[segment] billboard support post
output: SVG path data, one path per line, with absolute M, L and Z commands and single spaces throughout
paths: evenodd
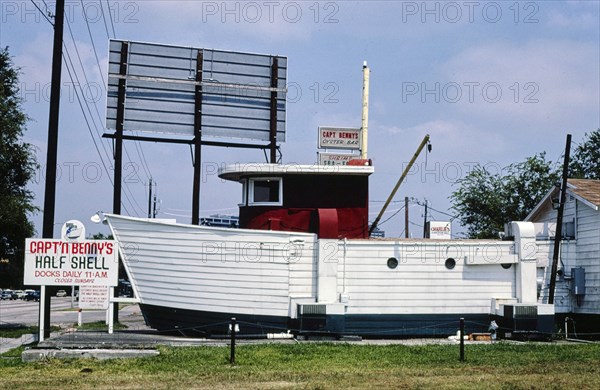
M 114 144 L 114 177 L 113 200 L 113 214 L 121 215 L 122 176 L 123 133 L 125 114 L 126 78 L 121 78 L 118 82 L 117 115 L 115 139 Z M 119 73 L 122 77 L 127 74 L 127 62 L 129 45 L 125 41 L 121 47 Z M 111 321 L 118 322 L 118 304 L 115 304 L 114 317 L 111 318 Z M 115 294 L 117 289 L 115 288 L 111 294 Z
M 196 75 L 195 97 L 194 122 L 194 155 L 194 172 L 193 183 L 192 206 L 192 225 L 199 225 L 200 195 L 201 169 L 201 154 L 202 132 L 202 85 L 201 83 L 203 75 L 203 53 L 200 49 L 197 54 Z
M 273 57 L 272 65 L 271 70 L 271 82 L 270 111 L 270 133 L 269 137 L 270 141 L 270 163 L 274 164 L 277 163 L 277 158 L 276 153 L 277 149 L 276 145 L 277 139 L 277 99 L 278 73 L 279 69 L 277 57 Z

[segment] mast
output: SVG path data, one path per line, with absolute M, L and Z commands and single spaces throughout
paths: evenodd
M 429 141 L 430 136 L 427 134 L 422 141 L 417 150 L 406 167 L 391 193 L 385 203 L 382 209 L 371 226 L 369 230 L 369 236 L 376 228 L 387 208 L 397 191 L 403 181 L 412 167 L 417 158 L 420 154 L 423 149 Z
M 361 131 L 362 135 L 361 148 L 361 159 L 367 159 L 368 139 L 368 114 L 369 88 L 370 70 L 368 66 L 366 61 L 364 61 L 363 66 L 363 82 L 362 105 L 362 118 Z

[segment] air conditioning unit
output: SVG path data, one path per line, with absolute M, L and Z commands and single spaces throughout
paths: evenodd
M 326 327 L 327 323 L 327 305 L 323 304 L 298 304 L 298 318 L 300 325 L 300 329 L 303 331 L 317 331 L 322 330 Z
M 523 335 L 528 338 L 531 334 L 539 332 L 538 319 L 538 309 L 537 305 L 530 305 L 517 304 L 513 305 L 503 305 L 503 316 L 500 325 L 503 329 L 504 333 L 507 338 L 522 338 Z

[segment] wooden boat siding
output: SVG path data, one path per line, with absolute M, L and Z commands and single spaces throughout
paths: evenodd
M 338 262 L 339 275 L 337 288 L 339 294 L 347 295 L 348 301 L 347 314 L 428 314 L 473 313 L 490 314 L 491 298 L 508 298 L 515 297 L 515 266 L 505 269 L 501 267 L 502 259 L 511 259 L 514 255 L 514 242 L 487 242 L 469 243 L 452 241 L 438 242 L 429 242 L 405 240 L 375 240 L 371 241 L 349 240 L 346 245 L 344 258 L 344 243 L 340 242 Z M 483 265 L 466 265 L 463 258 L 471 253 L 481 252 L 492 244 L 501 256 L 492 258 L 498 263 Z M 450 270 L 445 267 L 445 260 L 456 254 L 463 255 L 455 257 L 456 267 Z M 398 266 L 394 269 L 388 268 L 387 261 L 392 257 L 398 259 Z
M 222 312 L 237 312 L 243 314 L 289 316 L 289 296 L 296 294 L 305 295 L 310 294 L 314 278 L 313 272 L 314 252 L 300 247 L 313 247 L 314 235 L 212 228 L 142 221 L 128 218 L 117 217 L 110 219 L 115 237 L 120 243 L 130 279 L 142 304 L 151 304 L 183 309 Z M 290 284 L 290 280 L 298 281 Z
M 142 304 L 208 312 L 290 317 L 296 318 L 296 303 L 321 303 L 337 305 L 345 315 L 430 314 L 490 314 L 492 298 L 516 298 L 516 264 L 505 270 L 500 264 L 515 262 L 515 242 L 494 241 L 344 240 L 317 240 L 315 234 L 216 228 L 170 224 L 131 218 L 110 216 L 113 233 L 123 249 L 124 261 L 136 293 Z M 391 256 L 399 260 L 398 268 L 390 269 L 386 263 Z M 455 258 L 456 264 L 453 269 L 446 269 L 445 262 L 450 257 Z M 476 265 L 468 261 L 477 258 Z

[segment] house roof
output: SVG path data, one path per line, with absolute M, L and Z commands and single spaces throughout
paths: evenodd
M 570 189 L 572 193 L 586 200 L 591 203 L 597 207 L 600 207 L 600 180 L 576 179 L 568 179 L 568 184 Z
M 575 198 L 597 211 L 600 209 L 600 180 L 584 179 L 567 179 L 567 193 L 573 195 Z M 553 187 L 536 206 L 525 219 L 525 221 L 532 221 L 538 213 L 542 210 L 543 206 L 547 204 L 558 191 L 558 187 Z

